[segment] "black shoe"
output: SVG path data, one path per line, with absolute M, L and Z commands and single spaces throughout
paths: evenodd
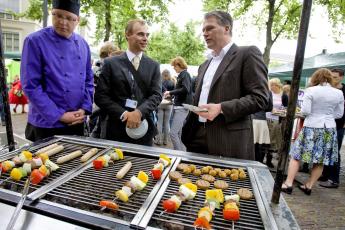
M 339 184 L 337 183 L 335 183 L 330 180 L 324 182 L 320 182 L 319 184 L 321 187 L 330 188 L 338 188 L 339 186 Z
M 299 185 L 298 188 L 303 191 L 306 195 L 311 195 L 311 189 L 307 188 L 306 185 Z
M 291 194 L 293 190 L 293 187 L 291 186 L 287 186 L 284 182 L 283 186 L 284 185 L 287 187 L 285 188 L 284 189 L 282 186 L 281 191 L 288 194 Z

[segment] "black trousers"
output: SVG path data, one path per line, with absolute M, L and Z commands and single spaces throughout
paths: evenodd
M 75 135 L 84 136 L 84 124 L 79 124 L 62 128 L 43 128 L 37 127 L 29 123 L 28 122 L 25 131 L 25 135 L 26 139 L 27 139 L 34 142 L 45 138 L 51 137 L 55 135 Z
M 186 147 L 188 152 L 192 152 L 205 154 L 209 154 L 207 140 L 207 136 L 206 129 L 203 123 L 199 122 L 197 122 L 198 125 L 195 130 L 195 134 L 194 138 L 189 142 L 191 143 L 185 143 Z

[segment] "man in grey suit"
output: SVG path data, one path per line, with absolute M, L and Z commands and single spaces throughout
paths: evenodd
M 256 46 L 243 47 L 239 47 L 232 42 L 232 33 L 233 21 L 231 17 L 228 13 L 220 11 L 213 11 L 205 14 L 203 25 L 203 35 L 208 47 L 212 52 L 207 60 L 199 67 L 198 74 L 199 77 L 194 98 L 194 105 L 207 109 L 209 112 L 202 112 L 190 113 L 183 129 L 182 140 L 187 147 L 187 151 L 243 159 L 254 160 L 254 149 L 252 123 L 250 115 L 266 108 L 269 100 L 269 93 L 267 79 L 267 69 L 263 61 L 262 55 Z
M 124 54 L 117 56 L 105 59 L 98 83 L 95 93 L 95 102 L 108 116 L 106 131 L 106 139 L 145 145 L 152 145 L 154 135 L 156 130 L 153 120 L 153 111 L 155 111 L 162 100 L 160 71 L 159 64 L 143 54 L 148 42 L 148 26 L 144 20 L 136 19 L 128 22 L 125 33 L 128 44 L 128 48 Z M 148 131 L 144 136 L 138 139 L 134 139 L 127 134 L 126 129 L 134 129 L 139 127 L 145 118 L 148 123 Z

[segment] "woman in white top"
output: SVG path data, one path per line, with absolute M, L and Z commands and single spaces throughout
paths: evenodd
M 282 187 L 282 191 L 291 194 L 292 190 L 292 185 L 299 168 L 299 161 L 301 160 L 307 163 L 313 163 L 311 174 L 307 182 L 299 187 L 305 194 L 310 195 L 311 193 L 311 188 L 321 175 L 323 169 L 323 165 L 332 165 L 338 161 L 338 157 L 337 136 L 335 119 L 342 117 L 344 109 L 344 97 L 342 91 L 332 87 L 332 73 L 328 69 L 322 68 L 314 73 L 311 78 L 310 86 L 305 92 L 301 112 L 305 117 L 304 125 L 296 140 L 293 144 L 290 150 L 291 159 L 289 164 L 288 175 L 286 180 Z

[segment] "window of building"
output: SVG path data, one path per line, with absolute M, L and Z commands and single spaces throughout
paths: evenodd
M 1 0 L 0 3 L 0 11 L 3 12 L 7 12 L 5 11 L 10 10 L 16 13 L 19 13 L 20 7 L 19 0 Z
M 13 32 L 3 32 L 2 42 L 3 42 L 4 51 L 7 52 L 19 51 L 19 33 Z

